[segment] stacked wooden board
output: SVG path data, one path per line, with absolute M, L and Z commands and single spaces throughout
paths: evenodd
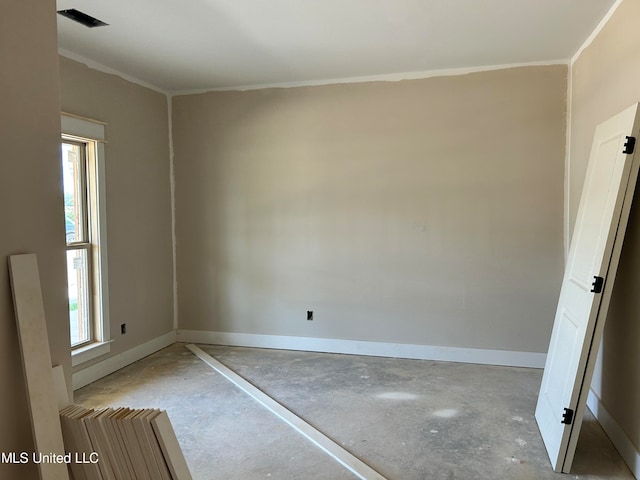
M 166 411 L 152 409 L 109 408 L 90 409 L 76 405 L 70 405 L 60 411 L 60 417 L 66 453 L 71 456 L 69 464 L 75 480 L 191 480 L 191 476 Z

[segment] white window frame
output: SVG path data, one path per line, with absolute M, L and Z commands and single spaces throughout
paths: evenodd
M 105 133 L 105 123 L 65 113 L 61 113 L 61 128 L 62 136 L 70 139 L 93 144 L 95 156 L 96 181 L 94 187 L 96 191 L 95 201 L 98 218 L 96 224 L 97 236 L 94 240 L 94 265 L 98 268 L 98 273 L 94 275 L 94 299 L 98 302 L 94 306 L 100 313 L 98 322 L 94 327 L 94 342 L 72 349 L 72 366 L 76 366 L 106 354 L 110 352 L 111 335 L 109 309 L 107 239 L 106 208 L 105 155 L 104 146 L 106 142 Z

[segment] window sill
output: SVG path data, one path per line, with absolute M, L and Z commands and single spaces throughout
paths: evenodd
M 73 367 L 89 361 L 106 354 L 110 352 L 110 341 L 105 342 L 98 342 L 79 348 L 72 350 L 71 355 L 72 365 Z

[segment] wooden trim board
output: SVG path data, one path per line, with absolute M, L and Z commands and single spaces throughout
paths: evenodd
M 16 321 L 24 374 L 35 449 L 35 453 L 64 455 L 65 452 L 53 380 L 50 351 L 36 254 L 9 255 L 9 267 Z M 41 480 L 69 480 L 67 463 L 39 463 L 38 467 Z
M 185 346 L 200 359 L 258 402 L 331 457 L 350 471 L 363 480 L 386 480 L 384 477 L 342 447 L 256 387 L 193 344 Z
M 165 460 L 171 474 L 172 479 L 177 480 L 192 480 L 192 478 L 176 436 L 166 411 L 162 411 L 151 419 L 151 425 L 156 435 L 158 443 L 164 455 Z

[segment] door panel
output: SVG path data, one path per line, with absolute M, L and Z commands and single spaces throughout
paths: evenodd
M 618 156 L 623 149 L 620 136 L 616 135 L 597 146 L 595 157 L 596 161 L 584 187 L 590 194 L 582 199 L 584 214 L 578 218 L 574 232 L 578 237 L 576 241 L 577 247 L 569 268 L 574 282 L 579 284 L 587 290 L 591 290 L 591 285 L 593 272 L 597 272 L 602 262 L 606 239 L 609 232 L 608 228 L 612 220 L 611 216 L 617 199 L 622 173 L 618 170 L 626 164 L 622 161 L 616 162 Z
M 596 130 L 561 291 L 536 410 L 536 418 L 554 470 L 566 472 L 570 470 L 583 416 L 597 350 L 599 345 L 610 298 L 638 171 L 636 155 L 624 153 L 627 136 L 638 136 L 638 105 L 634 105 L 599 126 Z M 595 277 L 603 277 L 604 284 L 601 292 L 592 292 Z M 571 410 L 565 419 L 565 409 Z

